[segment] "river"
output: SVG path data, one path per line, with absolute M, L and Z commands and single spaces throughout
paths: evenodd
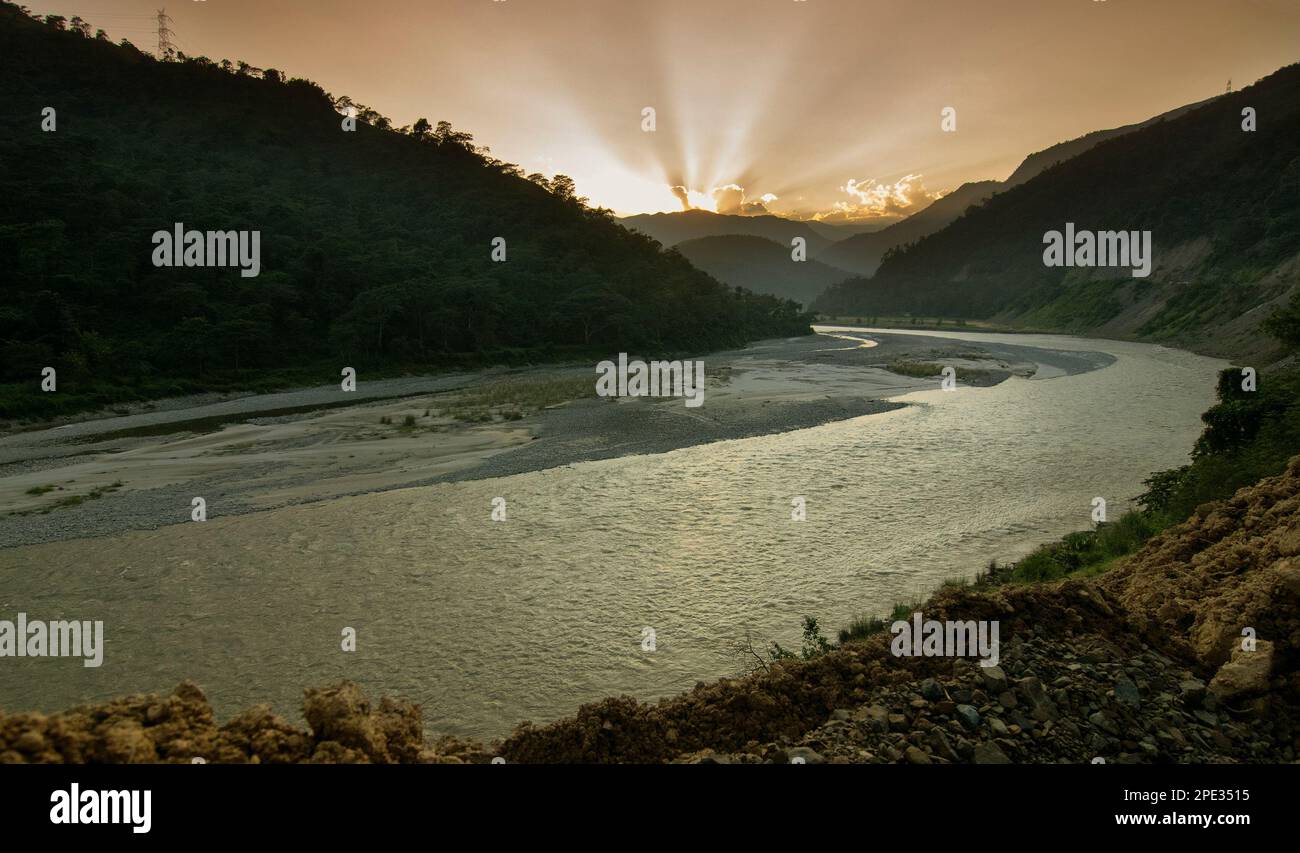
M 1093 497 L 1105 497 L 1112 518 L 1130 504 L 1151 472 L 1184 463 L 1223 362 L 1146 344 L 1050 336 L 943 333 L 943 337 L 1110 354 L 1112 365 L 1076 375 L 1013 377 L 995 387 L 909 393 L 902 409 L 795 431 L 489 479 L 393 490 L 223 519 L 0 551 L 0 617 L 104 619 L 107 644 L 104 666 L 90 670 L 68 659 L 5 659 L 0 708 L 51 710 L 127 692 L 167 691 L 185 677 L 203 684 L 222 718 L 260 701 L 297 720 L 302 688 L 350 677 L 372 693 L 419 701 L 428 731 L 495 738 L 523 719 L 540 723 L 571 713 L 580 703 L 625 693 L 649 700 L 743 668 L 732 646 L 742 638 L 797 647 L 802 615 L 817 615 L 829 636 L 856 616 L 881 613 L 952 578 L 970 577 L 991 559 L 1008 560 L 1066 532 L 1089 527 Z M 356 652 L 340 650 L 343 628 L 356 629 Z M 507 521 L 490 520 L 496 497 L 506 499 Z M 804 498 L 806 521 L 791 518 L 794 498 Z M 654 630 L 655 651 L 641 648 L 646 627 Z

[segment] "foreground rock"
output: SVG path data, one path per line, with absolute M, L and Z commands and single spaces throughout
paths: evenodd
M 310 730 L 296 728 L 275 715 L 265 706 L 256 706 L 218 727 L 205 694 L 194 684 L 185 681 L 169 696 L 148 695 L 132 696 L 52 715 L 29 713 L 0 716 L 0 762 L 7 763 L 447 763 L 487 762 L 491 758 L 476 745 L 445 738 L 429 744 L 424 741 L 418 706 L 386 699 L 373 708 L 355 685 L 346 682 L 333 688 L 305 690 L 304 713 Z

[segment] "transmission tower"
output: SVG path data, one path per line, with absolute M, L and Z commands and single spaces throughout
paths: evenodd
M 157 55 L 160 60 L 165 60 L 176 51 L 169 37 L 176 35 L 168 26 L 171 21 L 164 8 L 157 11 Z

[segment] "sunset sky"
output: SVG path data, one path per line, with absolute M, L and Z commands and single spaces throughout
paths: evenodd
M 1223 92 L 1230 78 L 1237 89 L 1300 58 L 1299 0 L 631 0 L 378 0 L 187 0 L 168 4 L 177 46 L 187 54 L 240 60 L 314 80 L 334 95 L 347 94 L 405 125 L 419 117 L 450 122 L 525 171 L 570 174 L 582 195 L 621 214 L 681 210 L 683 190 L 692 204 L 712 209 L 856 219 L 898 215 L 968 180 L 1005 179 L 1026 154 L 1090 131 L 1127 124 Z M 80 17 L 147 50 L 155 47 L 153 17 L 162 0 L 70 0 L 26 4 L 35 11 Z M 948 105 L 957 109 L 957 132 L 941 132 L 940 111 Z M 656 109 L 656 132 L 641 130 L 644 107 Z

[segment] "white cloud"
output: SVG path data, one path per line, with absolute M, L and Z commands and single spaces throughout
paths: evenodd
M 863 219 L 906 216 L 938 198 L 941 194 L 927 190 L 920 174 L 908 174 L 891 183 L 882 183 L 871 177 L 862 181 L 851 178 L 838 189 L 849 196 L 849 200 L 836 202 L 832 210 L 820 215 L 816 218 Z
M 695 209 L 702 209 L 728 215 L 762 215 L 770 213 L 766 205 L 778 199 L 773 193 L 766 193 L 753 200 L 749 199 L 744 188 L 733 183 L 712 188 L 706 192 L 691 190 L 683 186 L 673 186 L 669 188 L 686 210 Z

